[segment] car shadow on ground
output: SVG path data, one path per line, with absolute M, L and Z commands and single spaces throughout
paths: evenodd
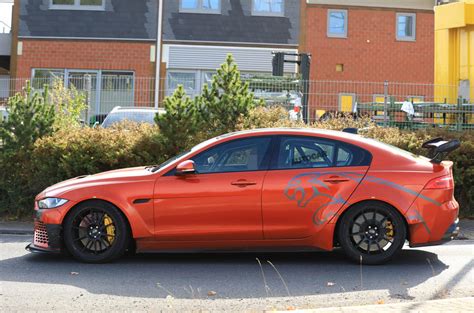
M 388 290 L 392 298 L 409 299 L 408 290 L 443 272 L 448 266 L 439 260 L 436 254 L 422 250 L 404 249 L 390 264 L 375 266 L 362 266 L 348 261 L 340 250 L 331 252 L 249 253 L 231 254 L 227 253 L 213 254 L 206 253 L 192 254 L 141 254 L 125 257 L 113 263 L 107 264 L 81 264 L 67 256 L 38 254 L 28 254 L 18 257 L 0 261 L 1 280 L 6 281 L 66 285 L 82 288 L 93 294 L 102 294 L 131 297 L 164 298 L 169 295 L 175 298 L 200 299 L 208 298 L 208 291 L 214 291 L 218 294 L 212 298 L 227 298 L 232 299 L 270 297 L 302 296 L 368 290 Z

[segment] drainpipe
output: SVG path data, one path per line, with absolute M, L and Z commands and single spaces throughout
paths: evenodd
M 156 57 L 155 61 L 156 65 L 155 74 L 155 101 L 154 105 L 157 109 L 159 105 L 160 93 L 160 84 L 161 62 L 162 39 L 162 30 L 163 8 L 163 0 L 158 0 L 158 13 L 157 30 L 156 53 Z

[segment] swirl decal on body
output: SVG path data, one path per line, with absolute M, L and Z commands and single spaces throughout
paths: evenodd
M 353 172 L 309 172 L 296 175 L 288 182 L 284 190 L 285 197 L 295 202 L 299 208 L 307 208 L 315 199 L 319 198 L 318 204 L 321 203 L 314 211 L 312 218 L 313 223 L 318 226 L 322 225 L 334 217 L 338 215 L 339 208 L 346 203 L 348 199 L 344 199 L 341 195 L 331 195 L 329 186 L 321 179 L 322 176 L 329 175 L 336 175 L 347 179 L 359 184 L 361 180 L 389 187 L 409 194 L 415 196 L 439 206 L 442 204 L 431 198 L 425 196 L 420 193 L 385 179 Z M 428 233 L 431 232 L 420 213 L 417 211 L 415 213 L 416 217 L 424 226 Z M 334 212 L 329 211 L 320 217 L 322 210 L 331 205 L 339 205 Z M 407 218 L 413 221 L 413 215 L 408 215 Z

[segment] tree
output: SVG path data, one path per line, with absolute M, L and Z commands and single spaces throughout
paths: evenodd
M 242 81 L 240 73 L 236 64 L 231 54 L 229 54 L 225 61 L 217 71 L 217 74 L 213 76 L 211 86 L 204 85 L 202 95 L 196 97 L 195 101 L 198 108 L 200 118 L 212 135 L 218 135 L 236 130 L 239 119 L 242 115 L 247 115 L 250 109 L 256 106 L 256 102 L 253 93 L 249 91 L 248 83 Z
M 48 89 L 47 85 L 41 93 L 33 91 L 29 82 L 28 82 L 22 93 L 18 93 L 9 99 L 8 104 L 8 118 L 0 122 L 0 137 L 2 141 L 2 150 L 7 151 L 27 150 L 31 148 L 36 140 L 53 132 L 53 125 L 55 121 L 55 112 L 54 107 L 48 102 Z
M 195 103 L 187 96 L 183 86 L 180 85 L 175 91 L 172 96 L 166 97 L 164 101 L 164 107 L 166 111 L 164 114 L 156 114 L 155 121 L 159 127 L 164 146 L 166 149 L 168 156 L 173 156 L 192 146 L 196 141 L 195 135 L 196 136 L 200 129 L 201 123 L 198 117 Z

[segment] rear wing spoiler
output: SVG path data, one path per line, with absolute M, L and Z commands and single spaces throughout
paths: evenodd
M 442 162 L 445 157 L 451 152 L 459 148 L 460 146 L 460 141 L 456 139 L 450 141 L 446 141 L 442 138 L 438 137 L 440 138 L 435 138 L 423 143 L 422 148 L 428 149 L 429 153 L 428 152 L 428 157 L 430 158 L 432 163 L 438 164 Z

